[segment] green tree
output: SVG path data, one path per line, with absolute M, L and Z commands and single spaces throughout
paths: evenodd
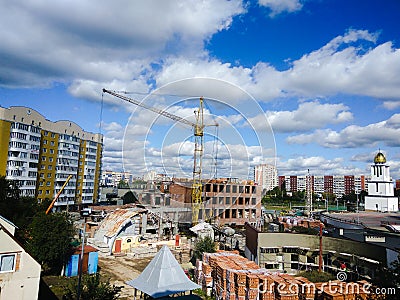
M 299 273 L 298 276 L 301 276 L 306 278 L 312 282 L 325 282 L 336 279 L 336 276 L 333 275 L 329 273 L 324 272 L 320 272 L 317 270 L 312 270 L 310 271 L 304 271 Z
M 115 300 L 119 298 L 121 287 L 113 285 L 111 285 L 109 279 L 103 282 L 99 273 L 91 275 L 83 275 L 81 288 L 80 299 L 85 300 Z M 62 299 L 65 300 L 73 300 L 77 299 L 77 285 L 78 278 L 73 278 L 69 285 L 65 287 L 65 293 Z
M 129 188 L 128 182 L 127 184 L 124 180 L 120 180 L 118 184 L 118 188 L 122 189 L 125 188 Z
M 14 221 L 12 220 L 15 214 L 14 207 L 15 202 L 19 200 L 20 198 L 20 192 L 18 187 L 15 181 L 8 180 L 4 176 L 0 176 L 0 214 L 4 217 L 11 221 Z
M 194 248 L 194 257 L 197 259 L 201 259 L 203 255 L 203 253 L 212 253 L 216 252 L 216 248 L 215 244 L 213 240 L 210 236 L 206 236 L 203 238 L 197 238 Z
M 18 185 L 16 181 L 6 179 L 3 175 L 0 178 L 0 215 L 12 222 L 20 229 L 16 231 L 16 238 L 23 244 L 25 244 L 28 234 L 27 230 L 29 226 L 32 221 L 33 217 L 41 208 L 38 204 L 36 199 L 31 197 L 20 197 L 20 191 Z
M 398 255 L 397 259 L 391 263 L 389 268 L 384 267 L 380 267 L 376 272 L 372 280 L 372 284 L 380 288 L 392 288 L 398 292 L 400 287 L 400 255 Z M 391 295 L 387 294 L 385 299 L 392 300 L 398 299 L 398 295 L 396 294 Z
M 74 235 L 74 230 L 72 221 L 68 215 L 64 213 L 52 213 L 47 215 L 43 212 L 40 212 L 35 215 L 29 229 L 30 234 L 27 246 L 29 252 L 41 265 L 45 273 L 50 274 L 60 274 L 61 270 L 71 253 L 71 242 Z

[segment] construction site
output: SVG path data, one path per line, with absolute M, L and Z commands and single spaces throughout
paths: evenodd
M 128 298 L 132 293 L 132 289 L 124 283 L 140 275 L 138 268 L 133 274 L 129 269 L 134 269 L 134 265 L 141 265 L 158 255 L 161 248 L 167 245 L 178 264 L 188 273 L 194 272 L 194 279 L 202 289 L 204 294 L 220 300 L 327 300 L 335 299 L 340 300 L 371 299 L 370 291 L 365 290 L 366 281 L 347 282 L 338 280 L 313 284 L 307 278 L 295 276 L 301 270 L 300 265 L 303 261 L 305 267 L 316 266 L 314 257 L 299 257 L 289 251 L 292 260 L 290 264 L 281 262 L 277 259 L 288 255 L 276 255 L 286 251 L 286 245 L 273 248 L 271 258 L 264 255 L 265 249 L 269 248 L 264 246 L 259 250 L 263 230 L 266 222 L 272 225 L 271 231 L 290 232 L 293 227 L 301 227 L 320 230 L 319 271 L 321 272 L 324 264 L 322 252 L 322 222 L 312 219 L 311 185 L 307 183 L 306 218 L 298 219 L 273 218 L 262 213 L 262 187 L 250 179 L 241 180 L 234 178 L 203 178 L 204 128 L 209 125 L 204 124 L 203 109 L 203 98 L 199 98 L 199 107 L 195 111 L 195 123 L 112 91 L 103 88 L 103 92 L 151 111 L 157 114 L 192 127 L 194 142 L 192 178 L 171 178 L 159 182 L 151 181 L 139 187 L 129 187 L 136 201 L 134 203 L 123 205 L 98 205 L 88 206 L 80 225 L 88 237 L 86 243 L 95 247 L 99 253 L 99 265 L 107 274 L 119 274 L 115 282 L 123 287 L 123 292 Z M 201 260 L 193 261 L 194 246 L 197 240 L 207 236 L 211 238 L 219 252 L 215 253 L 204 253 Z M 250 227 L 255 231 L 250 234 L 243 229 Z M 338 288 L 332 290 L 332 283 Z M 120 198 L 118 190 L 115 198 Z M 353 289 L 348 290 L 349 283 Z M 335 272 L 340 270 L 335 267 Z

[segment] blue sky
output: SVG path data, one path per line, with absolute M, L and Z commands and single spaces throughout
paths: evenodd
M 150 170 L 171 175 L 191 177 L 193 145 L 192 129 L 107 95 L 102 98 L 102 88 L 130 92 L 130 97 L 193 121 L 193 112 L 201 95 L 206 99 L 206 124 L 220 123 L 217 138 L 214 126 L 206 128 L 204 169 L 207 176 L 211 176 L 217 153 L 218 176 L 250 178 L 252 165 L 263 163 L 276 163 L 280 175 L 306 174 L 307 170 L 316 175 L 367 174 L 374 155 L 380 149 L 386 154 L 393 178 L 400 178 L 400 2 L 396 0 L 336 0 L 182 1 L 24 1 L 1 1 L 0 22 L 0 105 L 4 107 L 24 105 L 35 109 L 52 121 L 64 119 L 72 120 L 85 130 L 104 133 L 103 169 L 126 170 L 140 176 Z

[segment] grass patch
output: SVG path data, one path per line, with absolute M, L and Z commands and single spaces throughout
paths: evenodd
M 42 279 L 44 282 L 54 294 L 58 299 L 62 299 L 63 293 L 64 295 L 64 287 L 66 287 L 67 286 L 71 279 L 67 277 L 61 276 L 43 276 Z

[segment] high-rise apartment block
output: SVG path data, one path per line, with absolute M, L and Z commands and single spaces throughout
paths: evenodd
M 366 184 L 368 177 L 361 175 L 314 175 L 310 175 L 311 179 L 311 189 L 313 193 L 328 193 L 333 194 L 339 197 L 354 192 L 358 194 L 363 190 L 368 192 L 368 185 Z M 306 190 L 307 176 L 295 176 L 278 176 L 278 182 L 279 186 L 289 192 L 302 191 Z
M 35 110 L 25 107 L 16 107 L 4 108 L 0 107 L 0 175 L 17 182 L 22 195 L 35 197 L 40 201 L 47 198 L 52 200 L 71 174 L 71 177 L 55 204 L 55 208 L 70 205 L 81 205 L 95 203 L 99 196 L 99 185 L 101 168 L 102 144 L 102 135 L 84 131 L 81 127 L 70 121 L 61 121 L 53 122 L 46 119 Z
M 266 164 L 262 164 L 254 167 L 254 182 L 262 187 L 263 190 L 268 191 L 273 189 L 278 186 L 278 174 L 277 169 L 275 165 Z

